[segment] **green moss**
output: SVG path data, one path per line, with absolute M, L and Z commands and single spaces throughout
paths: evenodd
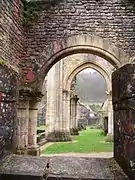
M 3 64 L 1 65 L 5 64 L 5 60 L 1 57 L 0 58 L 0 64 Z
M 36 97 L 35 98 L 39 97 L 37 98 L 42 98 L 43 96 L 42 92 L 37 89 L 32 89 L 32 88 L 27 86 L 27 84 L 25 85 L 21 85 L 19 91 L 20 95 L 23 95 L 21 96 L 25 95 L 29 97 L 34 97 L 32 98 Z
M 28 1 L 24 0 L 21 0 L 23 4 L 22 22 L 23 26 L 27 29 L 29 29 L 33 24 L 37 23 L 40 17 L 40 13 L 45 9 L 46 11 L 50 11 L 53 12 L 53 7 L 54 7 L 61 1 L 55 0 L 45 0 L 47 1 L 41 0 L 32 0 Z
M 27 2 L 26 0 L 22 0 L 23 4 L 23 9 L 22 18 L 22 22 L 23 26 L 27 29 L 30 28 L 31 25 L 36 23 L 38 20 L 40 16 L 40 13 L 43 9 L 43 5 L 41 0 L 41 2 L 39 1 L 40 2 L 33 1 Z

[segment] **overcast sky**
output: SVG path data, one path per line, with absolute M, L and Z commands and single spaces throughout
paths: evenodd
M 87 68 L 85 69 L 78 74 L 87 73 L 92 73 L 97 72 L 93 69 L 91 68 Z
M 80 72 L 77 76 L 77 83 L 76 88 L 78 96 L 79 95 L 81 102 L 89 103 L 92 102 L 104 102 L 106 98 L 106 96 L 105 92 L 107 89 L 107 85 L 105 80 L 101 74 L 95 70 L 91 68 L 88 68 Z

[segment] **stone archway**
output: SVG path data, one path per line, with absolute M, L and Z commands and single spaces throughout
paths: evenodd
M 82 34 L 84 35 L 76 35 L 63 39 L 58 39 L 57 41 L 53 41 L 50 45 L 48 45 L 47 49 L 49 49 L 46 53 L 44 52 L 42 56 L 42 60 L 43 58 L 44 60 L 40 65 L 41 68 L 38 69 L 38 72 L 36 76 L 35 77 L 34 86 L 41 87 L 43 83 L 44 78 L 51 67 L 57 62 L 63 58 L 73 54 L 83 53 L 87 53 L 91 54 L 96 55 L 103 58 L 109 62 L 117 69 L 123 65 L 126 64 L 130 63 L 131 59 L 130 58 L 124 51 L 113 45 L 109 40 L 96 36 L 91 36 L 87 34 Z
M 95 62 L 89 62 L 91 61 L 83 63 L 82 63 L 70 71 L 66 78 L 66 80 L 64 84 L 64 89 L 68 91 L 70 91 L 70 89 L 71 83 L 73 79 L 78 73 L 87 68 L 91 68 L 97 71 L 102 75 L 105 80 L 107 84 L 107 90 L 110 91 L 111 91 L 111 73 L 107 72 L 103 66 L 102 68 L 100 64 L 99 66 L 99 64 Z
M 106 82 L 107 86 L 107 91 L 110 92 L 111 92 L 112 85 L 111 84 L 111 76 L 112 72 L 107 71 L 106 69 L 99 64 L 95 62 L 89 62 L 82 63 L 73 68 L 68 74 L 65 81 L 64 88 L 63 94 L 65 94 L 64 92 L 67 92 L 67 94 L 70 94 L 70 90 L 71 84 L 74 78 L 78 73 L 87 68 L 92 68 L 99 72 L 102 75 Z M 66 98 L 67 98 L 65 104 L 65 113 L 64 111 L 65 116 L 63 117 L 67 118 L 67 120 L 68 122 L 70 119 L 71 123 L 72 121 L 70 130 L 71 129 L 75 130 L 77 133 L 77 121 L 76 117 L 77 109 L 76 96 L 72 97 L 71 103 L 69 100 L 69 95 L 67 95 Z M 108 137 L 109 139 L 113 137 L 113 112 L 112 101 L 112 97 L 110 93 L 106 96 L 108 96 L 107 100 L 108 108 L 107 106 L 108 118 Z M 69 117 L 70 115 L 69 113 L 72 109 L 73 114 L 73 118 Z M 75 124 L 74 122 L 75 120 Z
M 73 54 L 84 53 L 82 54 L 86 53 L 96 55 L 103 58 L 112 64 L 116 69 L 122 66 L 122 65 L 130 62 L 128 55 L 126 55 L 123 51 L 116 47 L 109 41 L 105 39 L 95 36 L 91 36 L 87 34 L 83 34 L 85 35 L 79 35 L 81 36 L 76 35 L 63 39 L 58 39 L 57 41 L 53 41 L 47 48 L 49 49 L 49 53 L 45 48 L 44 52 L 40 58 L 42 57 L 42 63 L 39 63 L 37 74 L 34 78 L 34 81 L 31 83 L 32 91 L 33 92 L 36 88 L 36 93 L 32 93 L 33 98 L 36 99 L 40 99 L 36 97 L 34 97 L 40 95 L 40 93 L 38 94 L 37 91 L 40 92 L 41 90 L 42 85 L 45 77 L 50 68 L 57 62 L 63 58 Z M 34 123 L 33 126 L 34 131 L 30 130 L 33 134 L 37 134 L 35 132 Z M 63 99 L 67 96 L 67 92 L 65 91 Z M 65 107 L 65 103 L 63 106 Z M 27 107 L 26 110 L 28 109 Z M 36 122 L 35 125 L 36 127 Z
M 96 55 L 104 59 L 112 64 L 116 69 L 120 68 L 123 64 L 129 63 L 130 59 L 122 50 L 116 47 L 108 40 L 95 36 L 91 36 L 87 34 L 86 34 L 79 36 L 77 35 L 73 36 L 60 40 L 54 41 L 50 46 L 50 50 L 47 55 L 43 55 L 45 56 L 45 60 L 43 65 L 40 70 L 40 74 L 38 74 L 35 84 L 36 87 L 41 89 L 43 82 L 45 76 L 51 67 L 57 62 L 66 57 L 71 55 L 81 53 L 86 54 L 91 54 Z M 64 104 L 63 107 L 66 108 L 66 100 L 67 98 L 69 102 L 69 94 L 67 90 L 64 90 L 63 93 Z M 69 124 L 67 119 L 65 122 L 67 129 L 68 129 Z M 69 134 L 67 130 L 66 134 Z

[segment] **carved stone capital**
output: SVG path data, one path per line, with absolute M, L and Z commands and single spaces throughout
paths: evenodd
M 22 100 L 27 101 L 25 100 L 32 101 L 37 101 L 37 102 L 41 101 L 41 99 L 43 96 L 42 92 L 38 90 L 34 89 L 34 90 L 30 88 L 26 87 L 22 88 L 20 88 L 19 93 L 19 99 Z

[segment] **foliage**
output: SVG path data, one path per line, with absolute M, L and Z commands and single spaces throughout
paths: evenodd
M 73 137 L 73 141 L 68 143 L 55 143 L 52 145 L 43 150 L 42 153 L 47 154 L 56 153 L 60 153 L 77 152 L 83 153 L 98 152 L 111 152 L 113 147 L 113 143 L 107 143 L 105 142 L 105 138 L 101 130 L 95 129 L 88 129 L 84 131 L 81 131 L 79 134 L 81 135 Z
M 0 64 L 4 64 L 5 61 L 4 60 L 1 56 L 0 58 Z
M 96 129 L 96 124 L 92 124 L 94 125 L 90 125 L 89 128 L 92 129 Z
M 103 125 L 98 123 L 96 124 L 91 125 L 90 124 L 89 129 L 103 129 Z
M 45 8 L 47 10 L 51 9 L 51 7 L 53 7 L 58 4 L 58 2 L 61 0 L 57 1 L 59 0 L 45 0 L 47 1 L 41 0 L 28 0 L 30 1 L 26 0 L 21 0 L 23 4 L 22 22 L 24 27 L 27 29 L 30 28 L 31 25 L 36 23 L 38 20 L 40 16 L 40 14 L 44 9 Z
M 102 109 L 101 105 L 97 104 L 93 104 L 89 105 L 91 109 L 95 112 L 96 112 L 100 110 L 102 110 Z
M 40 14 L 41 10 L 42 12 L 43 6 L 42 2 L 38 2 L 38 3 L 35 1 L 31 1 L 27 2 L 26 0 L 22 0 L 23 4 L 23 8 L 22 19 L 23 26 L 27 29 L 28 27 L 29 29 L 32 24 L 37 22 L 39 18 Z
M 41 125 L 36 128 L 39 130 L 45 130 L 46 126 L 45 125 Z

